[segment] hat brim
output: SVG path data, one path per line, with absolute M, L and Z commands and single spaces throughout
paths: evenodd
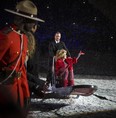
M 15 11 L 7 9 L 3 9 L 6 11 L 13 14 L 27 18 L 33 20 L 41 22 L 45 22 L 45 21 L 39 18 L 33 17 L 19 13 Z

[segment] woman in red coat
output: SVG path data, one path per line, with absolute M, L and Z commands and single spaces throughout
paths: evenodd
M 56 78 L 59 77 L 57 78 L 61 80 L 59 80 L 59 85 L 60 87 L 73 86 L 74 84 L 74 79 L 73 64 L 74 64 L 78 62 L 78 59 L 81 55 L 82 55 L 84 54 L 80 52 L 78 56 L 78 58 L 77 58 L 73 57 L 75 58 L 67 57 L 67 51 L 63 49 L 60 50 L 58 50 L 56 56 L 57 61 L 55 63 L 55 70 Z
M 37 17 L 37 8 L 34 3 L 28 0 L 23 0 L 16 5 L 16 11 L 5 9 L 6 11 L 15 15 L 15 17 L 13 25 L 10 25 L 0 30 L 0 104 L 7 104 L 7 102 L 11 102 L 16 104 L 22 107 L 23 108 L 27 106 L 29 101 L 30 95 L 27 79 L 27 77 L 25 65 L 26 56 L 28 55 L 28 38 L 32 38 L 29 35 L 33 26 L 37 25 L 37 21 L 45 22 Z

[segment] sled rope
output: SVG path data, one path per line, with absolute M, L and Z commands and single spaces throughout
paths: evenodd
M 96 95 L 98 94 L 93 94 L 93 95 L 102 100 L 105 100 L 110 101 L 116 103 L 116 101 L 109 99 L 104 96 Z

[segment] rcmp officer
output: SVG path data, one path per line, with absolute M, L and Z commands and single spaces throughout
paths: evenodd
M 44 20 L 37 18 L 37 8 L 34 3 L 29 0 L 23 0 L 16 5 L 16 10 L 12 10 L 6 9 L 4 10 L 10 13 L 15 15 L 14 22 L 13 24 L 0 30 L 0 103 L 5 103 L 10 100 L 17 104 L 23 108 L 27 105 L 28 105 L 28 101 L 30 97 L 30 94 L 27 80 L 25 64 L 26 56 L 28 54 L 28 50 L 27 46 L 28 42 L 28 32 L 30 32 L 33 26 L 37 25 L 37 21 L 44 22 Z

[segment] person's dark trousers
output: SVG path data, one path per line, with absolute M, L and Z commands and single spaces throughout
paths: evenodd
M 49 60 L 49 66 L 47 76 L 47 81 L 49 84 L 50 82 L 52 86 L 54 83 L 54 78 L 55 80 L 54 76 L 55 72 L 54 74 L 55 70 L 52 69 L 54 69 L 53 64 L 53 59 L 52 56 Z
M 44 84 L 45 84 L 45 81 L 40 79 L 36 77 L 30 73 L 27 73 L 28 82 L 31 95 L 31 97 L 33 92 L 36 96 L 41 97 L 43 97 L 43 92 L 42 92 Z

